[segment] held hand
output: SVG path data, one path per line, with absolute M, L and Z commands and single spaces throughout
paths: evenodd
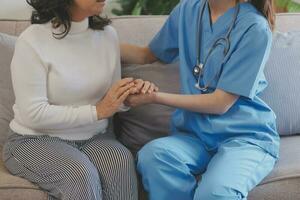
M 135 89 L 133 94 L 150 94 L 154 92 L 158 92 L 159 90 L 159 89 L 155 84 L 148 81 L 145 81 L 141 79 L 137 79 L 134 81 L 136 90 Z
M 154 103 L 155 99 L 157 93 L 155 92 L 151 92 L 153 93 L 141 94 L 141 93 L 139 94 L 129 95 L 125 101 L 126 102 L 124 102 L 126 106 L 135 107 L 143 105 L 148 104 Z
M 110 89 L 102 100 L 98 102 L 96 106 L 98 118 L 99 120 L 102 119 L 108 118 L 115 114 L 118 110 L 119 108 L 126 99 L 131 93 L 134 93 L 135 83 L 133 82 L 133 78 L 125 78 L 115 83 Z

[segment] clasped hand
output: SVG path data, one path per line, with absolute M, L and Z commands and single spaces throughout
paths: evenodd
M 154 93 L 158 91 L 158 87 L 155 84 L 148 81 L 143 81 L 142 79 L 124 78 L 115 83 L 109 90 L 101 101 L 98 102 L 96 106 L 97 114 L 99 120 L 102 119 L 108 118 L 115 114 L 124 103 L 126 106 L 135 107 L 144 104 L 151 103 Z

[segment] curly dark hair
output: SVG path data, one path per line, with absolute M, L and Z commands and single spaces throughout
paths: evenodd
M 53 36 L 58 39 L 62 39 L 69 33 L 71 26 L 71 16 L 69 10 L 70 7 L 74 4 L 74 0 L 26 0 L 27 3 L 34 8 L 31 18 L 31 24 L 43 24 L 47 23 L 51 21 L 53 28 L 57 28 L 62 25 L 65 29 L 60 33 L 53 33 Z M 89 17 L 89 28 L 96 30 L 103 30 L 105 26 L 109 25 L 112 21 L 106 17 L 101 17 L 96 15 Z

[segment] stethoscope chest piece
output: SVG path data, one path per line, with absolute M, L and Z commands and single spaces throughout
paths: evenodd
M 193 68 L 193 72 L 195 76 L 202 77 L 203 75 L 203 70 L 204 64 L 200 63 L 202 64 L 198 64 Z M 195 84 L 195 88 L 198 88 L 196 89 L 203 91 L 201 92 L 205 92 L 207 91 L 207 87 L 201 87 L 200 84 L 200 78 L 198 78 L 198 82 Z
M 200 65 L 196 65 L 193 69 L 193 74 L 196 76 L 198 76 L 202 74 L 203 68 L 203 64 L 198 64 Z

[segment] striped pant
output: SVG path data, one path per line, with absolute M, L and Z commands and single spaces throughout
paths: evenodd
M 135 164 L 131 153 L 122 145 L 114 139 L 103 136 L 96 136 L 88 140 L 80 141 L 70 141 L 48 136 L 24 136 L 13 133 L 4 146 L 3 155 L 4 161 L 7 168 L 13 175 L 22 177 L 36 184 L 49 193 L 49 199 L 76 200 L 138 200 L 137 183 L 135 169 Z

